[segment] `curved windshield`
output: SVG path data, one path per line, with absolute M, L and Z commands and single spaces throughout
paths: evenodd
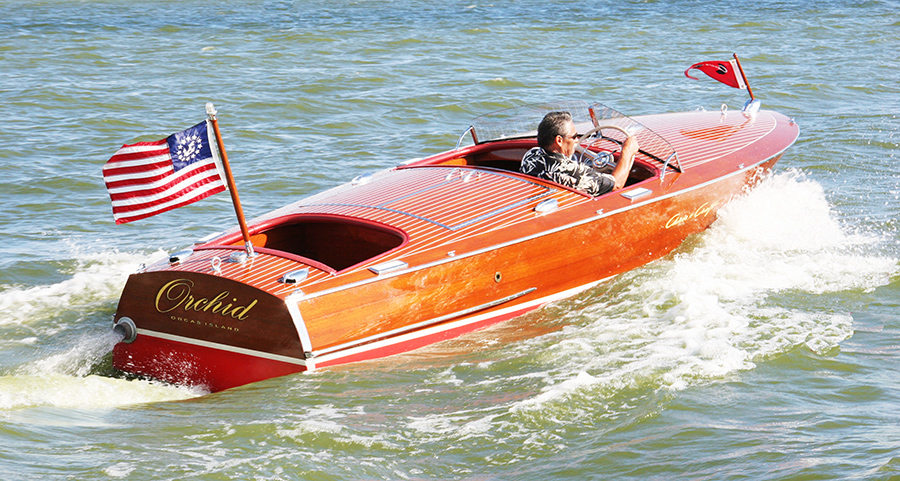
M 577 130 L 583 133 L 601 125 L 613 125 L 624 129 L 637 137 L 643 153 L 665 165 L 673 167 L 680 171 L 675 150 L 666 140 L 636 120 L 600 103 L 588 104 L 587 102 L 575 100 L 549 103 L 531 104 L 497 111 L 475 118 L 471 128 L 473 138 L 477 144 L 502 140 L 536 137 L 538 125 L 546 114 L 553 111 L 566 111 L 571 114 Z M 609 128 L 609 133 L 604 132 L 610 139 L 619 143 L 623 142 L 625 135 Z

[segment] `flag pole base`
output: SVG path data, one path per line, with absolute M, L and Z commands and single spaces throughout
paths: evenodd
M 743 105 L 742 111 L 746 114 L 753 115 L 759 110 L 761 106 L 761 102 L 757 99 L 751 98 Z

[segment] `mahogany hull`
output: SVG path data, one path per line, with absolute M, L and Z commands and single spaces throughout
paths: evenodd
M 595 199 L 520 175 L 476 167 L 477 180 L 465 180 L 466 165 L 457 179 L 447 165 L 461 155 L 470 160 L 482 154 L 478 147 L 445 153 L 422 161 L 422 168 L 398 172 L 396 185 L 387 184 L 380 190 L 347 192 L 392 192 L 387 201 L 369 205 L 343 192 L 302 204 L 295 209 L 301 217 L 306 209 L 320 216 L 352 216 L 361 227 L 353 232 L 355 242 L 391 237 L 382 226 L 401 226 L 397 244 L 384 245 L 385 254 L 338 271 L 298 256 L 266 251 L 253 260 L 231 264 L 221 264 L 235 238 L 233 234 L 200 246 L 187 261 L 157 264 L 129 278 L 115 319 L 130 318 L 138 328 L 134 342 L 116 344 L 113 365 L 120 370 L 177 383 L 200 385 L 216 391 L 291 373 L 393 355 L 457 336 L 509 319 L 594 286 L 604 280 L 665 256 L 691 235 L 709 227 L 720 208 L 760 180 L 798 135 L 797 126 L 778 115 L 765 145 L 752 145 L 718 164 L 683 172 L 665 172 L 648 164 L 647 174 L 624 190 L 642 193 L 632 198 L 616 193 Z M 415 196 L 434 196 L 443 189 L 448 192 L 441 200 L 452 206 L 484 206 L 469 214 L 427 205 Z M 305 270 L 297 284 L 288 284 L 272 274 L 299 268 Z M 557 199 L 559 208 L 547 213 L 535 213 L 534 205 L 548 198 Z M 360 220 L 378 224 L 379 236 L 372 236 Z M 302 246 L 295 251 L 304 255 L 324 248 Z M 714 129 L 712 142 L 722 142 L 723 132 Z M 402 260 L 395 270 L 378 268 Z M 344 250 L 353 242 L 333 241 Z M 491 160 L 499 155 L 494 145 Z

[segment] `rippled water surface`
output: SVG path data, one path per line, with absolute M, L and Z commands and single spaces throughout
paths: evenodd
M 0 1 L 0 466 L 4 479 L 516 479 L 900 479 L 900 231 L 900 60 L 900 2 L 764 1 L 735 5 L 706 1 L 537 2 L 377 1 Z M 133 224 L 115 226 L 99 169 L 121 144 L 158 139 L 202 120 L 204 102 L 215 102 L 245 210 L 251 217 L 373 170 L 453 147 L 473 116 L 529 102 L 573 98 L 600 101 L 631 115 L 695 109 L 741 108 L 747 92 L 683 77 L 684 68 L 698 61 L 727 59 L 737 51 L 762 106 L 796 118 L 802 135 L 759 189 L 725 207 L 714 225 L 665 258 L 611 280 L 590 291 L 478 333 L 397 357 L 266 381 L 215 394 L 125 378 L 112 370 L 110 321 L 126 277 L 139 266 L 235 222 L 225 194 Z

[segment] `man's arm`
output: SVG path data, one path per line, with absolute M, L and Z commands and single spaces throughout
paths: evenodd
M 617 190 L 624 187 L 630 173 L 633 163 L 634 157 L 639 148 L 638 140 L 633 136 L 629 136 L 625 140 L 620 158 L 612 173 L 615 180 L 615 186 L 613 190 Z

